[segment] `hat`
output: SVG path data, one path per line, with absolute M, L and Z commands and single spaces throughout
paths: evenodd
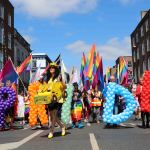
M 51 62 L 53 63 L 50 63 L 50 68 L 53 67 L 58 68 L 58 66 L 55 62 Z

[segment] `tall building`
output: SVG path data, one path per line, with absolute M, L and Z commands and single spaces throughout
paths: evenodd
M 7 61 L 8 57 L 11 57 L 12 61 L 14 60 L 14 8 L 10 2 L 8 1 L 10 0 L 0 0 L 0 69 L 2 69 L 2 68 L 6 61 Z
M 36 73 L 38 68 L 41 68 L 39 70 L 40 76 L 42 74 L 49 63 L 51 63 L 51 61 L 47 54 L 43 53 L 36 53 L 32 54 L 32 63 L 31 74 L 33 78 L 35 74 Z
M 139 23 L 133 32 L 132 31 L 131 38 L 132 53 L 133 65 L 133 71 L 135 82 L 138 82 L 139 77 L 143 74 L 145 70 L 150 70 L 150 10 L 146 11 L 142 11 L 141 14 L 141 19 Z
M 119 57 L 117 58 L 116 63 L 116 71 L 118 69 L 117 66 L 119 65 L 120 59 L 122 57 L 123 57 L 126 63 L 128 68 L 127 67 L 128 71 L 128 83 L 131 84 L 133 79 L 133 69 L 132 56 L 121 56 Z
M 31 52 L 30 45 L 21 35 L 15 28 L 14 30 L 14 64 L 16 67 L 21 65 L 22 62 L 29 56 Z M 21 75 L 21 78 L 25 86 L 27 87 L 29 83 L 30 77 L 30 72 L 25 70 L 24 71 Z M 22 87 L 21 81 L 19 85 L 19 86 L 22 90 L 21 86 Z

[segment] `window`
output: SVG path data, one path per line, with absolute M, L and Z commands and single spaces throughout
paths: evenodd
M 150 41 L 148 37 L 146 41 L 147 47 L 147 51 L 150 51 Z
M 136 53 L 134 49 L 133 54 L 133 61 L 136 62 Z
M 138 67 L 138 77 L 139 79 L 141 75 L 140 68 L 140 64 Z
M 8 33 L 8 48 L 11 49 L 11 33 Z
M 4 18 L 4 6 L 0 5 L 0 16 L 3 20 Z
M 148 24 L 148 19 L 145 24 L 146 28 L 146 33 L 149 29 Z
M 132 38 L 132 44 L 134 48 L 135 46 L 135 38 Z
M 150 56 L 148 59 L 148 70 L 150 70 Z
M 4 43 L 4 28 L 2 24 L 0 24 L 0 43 L 4 44 L 2 43 Z
M 143 25 L 140 30 L 141 32 L 141 37 L 145 36 L 144 35 Z
M 37 64 L 36 66 L 36 60 L 33 60 L 32 63 L 32 67 L 35 68 L 36 68 Z
M 0 71 L 3 67 L 3 54 L 4 53 L 0 52 Z
M 128 61 L 128 67 L 132 67 L 132 62 L 130 61 Z
M 11 19 L 12 21 L 11 16 L 9 13 L 8 18 L 8 24 L 11 28 Z
M 139 48 L 137 48 L 137 59 L 139 59 Z
M 139 39 L 138 38 L 138 33 L 136 33 L 136 40 L 137 44 Z
M 143 73 L 146 69 L 146 63 L 147 62 L 143 61 Z
M 142 44 L 142 55 L 145 55 L 145 51 L 144 42 Z

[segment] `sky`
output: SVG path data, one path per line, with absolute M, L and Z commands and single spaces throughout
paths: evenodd
M 83 51 L 87 55 L 89 51 L 92 44 L 96 44 L 96 49 L 100 54 L 103 58 L 104 70 L 109 66 L 111 67 L 115 64 L 115 60 L 120 56 L 131 56 L 131 51 L 130 36 L 133 31 L 139 22 L 141 18 L 140 14 L 142 10 L 150 10 L 150 0 L 10 0 L 14 7 L 15 13 L 15 27 L 21 34 L 31 45 L 31 50 L 33 50 L 33 53 L 47 53 L 49 57 L 53 60 L 60 54 L 67 68 L 71 69 L 73 65 L 79 70 L 81 65 L 81 61 L 82 53 Z

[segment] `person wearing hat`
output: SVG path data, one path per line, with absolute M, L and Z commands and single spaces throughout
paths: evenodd
M 63 123 L 59 120 L 58 115 L 57 117 L 59 103 L 57 101 L 57 97 L 56 99 L 55 95 L 53 95 L 52 100 L 52 101 L 48 106 L 50 116 L 51 120 L 51 125 L 50 132 L 48 136 L 49 140 L 51 138 L 53 138 L 54 128 L 56 123 L 61 127 L 62 131 L 62 136 L 66 135 L 65 134 L 65 127 Z M 57 80 L 60 70 L 59 72 L 59 68 L 57 64 L 55 63 L 50 63 L 50 69 L 49 67 L 50 75 L 50 80 L 48 82 L 49 85 L 51 85 L 57 82 L 59 82 L 60 84 L 59 83 L 60 87 L 58 88 L 62 89 L 65 89 L 64 85 L 60 82 Z M 51 86 L 49 86 L 49 91 L 51 91 L 53 87 Z

